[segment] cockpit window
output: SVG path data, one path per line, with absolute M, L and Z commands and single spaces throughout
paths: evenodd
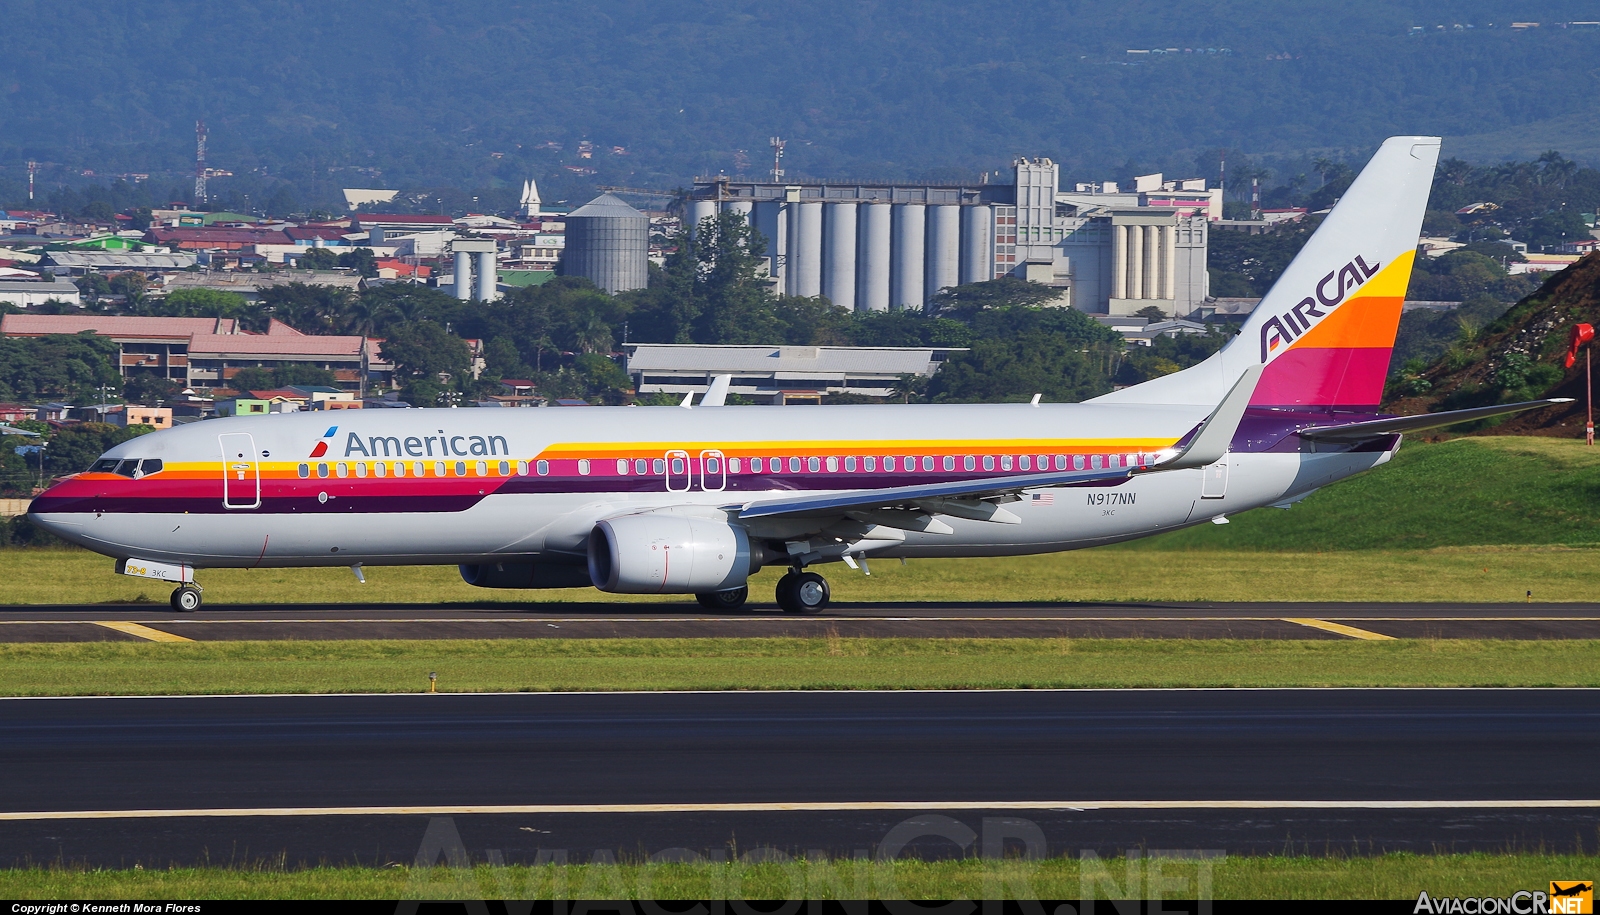
M 90 468 L 90 472 L 103 473 L 116 473 L 123 476 L 135 479 L 159 472 L 163 469 L 163 461 L 159 459 L 100 459 Z

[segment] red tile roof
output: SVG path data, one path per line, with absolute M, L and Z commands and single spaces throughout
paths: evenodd
M 360 356 L 364 339 L 359 336 L 313 336 L 225 335 L 195 334 L 189 344 L 189 355 L 332 356 L 349 357 Z
M 102 336 L 132 338 L 185 338 L 195 334 L 216 335 L 239 335 L 238 321 L 231 319 L 82 315 L 52 315 L 13 313 L 0 318 L 0 336 L 40 336 L 50 334 L 74 334 L 92 330 Z

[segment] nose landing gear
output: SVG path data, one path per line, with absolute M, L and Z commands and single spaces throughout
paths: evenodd
M 202 603 L 202 596 L 201 589 L 193 584 L 185 584 L 173 591 L 170 600 L 172 609 L 177 612 L 192 612 L 198 610 Z
M 821 612 L 828 604 L 830 597 L 830 589 L 825 579 L 817 573 L 794 570 L 783 576 L 776 587 L 776 599 L 783 611 L 790 614 L 809 615 Z

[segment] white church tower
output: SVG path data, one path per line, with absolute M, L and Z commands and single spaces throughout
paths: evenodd
M 541 214 L 541 201 L 535 180 L 531 179 L 525 181 L 520 203 L 520 208 L 524 217 L 535 217 Z

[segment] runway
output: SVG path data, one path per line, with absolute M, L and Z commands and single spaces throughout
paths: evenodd
M 590 861 L 596 849 L 647 857 L 673 847 L 706 854 L 764 847 L 851 857 L 899 848 L 922 857 L 974 853 L 985 829 L 1048 845 L 1050 854 L 1145 847 L 1222 853 L 1593 848 L 1600 833 L 1600 690 L 1136 690 L 1108 691 L 684 693 L 237 697 L 0 700 L 0 865 L 58 860 L 100 866 L 263 860 L 378 864 L 412 860 L 431 821 L 447 821 L 474 860 L 534 861 L 559 849 L 570 860 Z
M 194 614 L 178 614 L 161 605 L 12 606 L 0 611 L 0 641 L 217 641 L 263 639 L 372 639 L 816 637 L 1081 638 L 1381 639 L 1400 638 L 1600 639 L 1600 604 L 1200 603 L 1051 604 L 998 602 L 838 603 L 816 617 L 794 617 L 760 605 L 740 613 L 711 613 L 691 603 L 575 603 L 479 604 L 212 605 Z

